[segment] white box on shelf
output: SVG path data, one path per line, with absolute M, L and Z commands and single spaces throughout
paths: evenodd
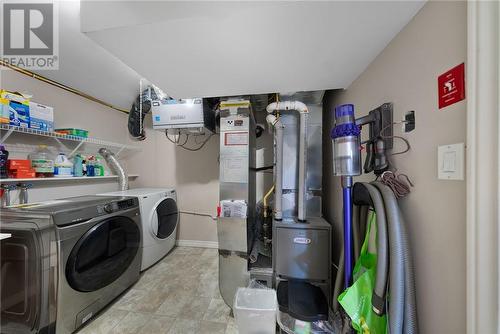
M 54 131 L 54 114 L 53 107 L 47 106 L 34 102 L 30 102 L 30 128 L 43 131 L 52 132 Z

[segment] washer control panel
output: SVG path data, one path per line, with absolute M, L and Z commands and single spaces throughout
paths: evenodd
M 119 211 L 126 210 L 133 207 L 137 205 L 135 200 L 132 198 L 128 198 L 130 199 L 126 199 L 112 202 L 104 204 L 104 205 L 97 206 L 97 212 L 100 214 L 110 214 Z

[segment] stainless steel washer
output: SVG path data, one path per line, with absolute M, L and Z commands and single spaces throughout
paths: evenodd
M 9 210 L 24 214 L 49 216 L 55 226 L 58 254 L 57 314 L 56 327 L 57 334 L 71 333 L 88 321 L 105 306 L 139 279 L 142 251 L 141 225 L 138 199 L 125 197 L 82 196 L 26 206 Z

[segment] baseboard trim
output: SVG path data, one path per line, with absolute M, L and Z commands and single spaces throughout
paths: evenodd
M 217 249 L 218 247 L 218 242 L 216 241 L 211 241 L 191 240 L 177 240 L 176 243 L 177 246 L 190 247 L 206 248 L 210 248 Z

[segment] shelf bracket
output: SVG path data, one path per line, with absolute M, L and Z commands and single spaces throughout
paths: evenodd
M 77 152 L 79 148 L 83 145 L 84 141 L 80 141 L 78 144 L 71 152 L 68 156 L 69 159 L 73 157 L 73 155 Z
M 126 145 L 125 145 L 121 146 L 121 147 L 116 154 L 117 158 L 119 156 L 122 151 L 126 148 Z
M 7 140 L 9 136 L 13 133 L 14 129 L 15 128 L 10 128 L 4 136 L 2 137 L 0 142 L 3 143 Z

